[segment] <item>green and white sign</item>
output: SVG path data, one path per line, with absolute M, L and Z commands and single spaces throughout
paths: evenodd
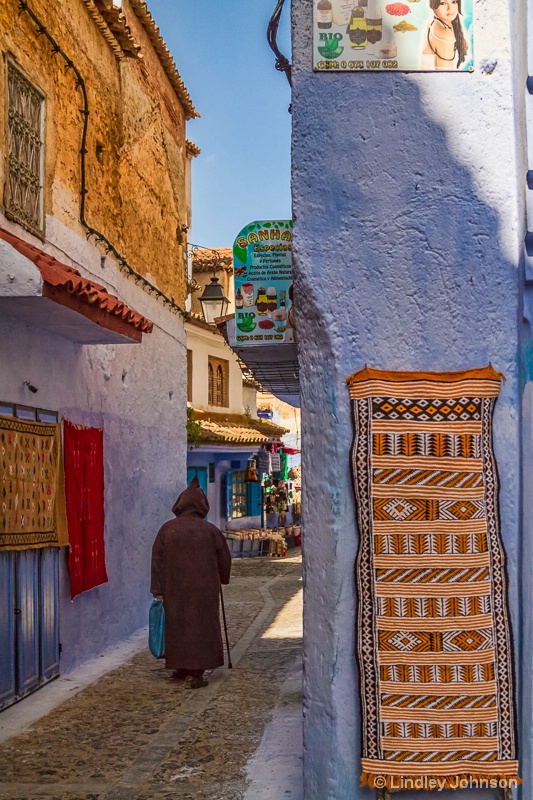
M 292 304 L 292 232 L 293 224 L 291 220 L 254 221 L 240 231 L 233 246 L 235 301 L 235 344 L 241 346 L 290 343 L 295 342 L 294 315 Z

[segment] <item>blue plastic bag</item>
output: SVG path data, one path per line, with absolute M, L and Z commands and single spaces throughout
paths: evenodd
M 163 603 L 161 600 L 154 599 L 149 610 L 149 648 L 152 655 L 156 658 L 165 658 L 165 613 Z

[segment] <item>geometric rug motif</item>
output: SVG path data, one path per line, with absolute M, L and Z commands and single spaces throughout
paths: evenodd
M 0 417 L 0 551 L 19 550 L 68 545 L 65 505 L 64 480 L 60 426 L 55 424 L 30 422 L 10 417 Z
M 492 414 L 500 386 L 500 375 L 491 367 L 459 373 L 410 373 L 373 370 L 366 367 L 348 378 L 355 430 L 352 461 L 359 530 L 359 547 L 356 566 L 357 595 L 357 651 L 361 688 L 362 722 L 362 785 L 397 788 L 401 778 L 438 777 L 440 787 L 458 788 L 458 778 L 518 780 L 515 692 L 505 556 L 501 537 L 498 502 L 498 480 L 492 444 Z

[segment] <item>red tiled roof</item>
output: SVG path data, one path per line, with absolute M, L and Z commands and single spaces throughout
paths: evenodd
M 221 443 L 228 443 L 232 445 L 239 444 L 262 444 L 268 441 L 268 437 L 253 428 L 229 423 L 224 424 L 203 420 L 198 422 L 202 429 L 204 442 Z
M 103 286 L 82 276 L 76 269 L 63 264 L 56 259 L 4 229 L 0 228 L 0 238 L 4 240 L 20 253 L 34 263 L 41 273 L 43 280 L 43 295 L 72 308 L 90 318 L 91 310 L 98 311 L 134 329 L 136 334 L 133 338 L 140 340 L 142 333 L 150 333 L 153 328 L 153 323 L 129 307 L 112 294 Z M 65 302 L 66 297 L 77 302 Z
M 130 28 L 127 24 L 126 19 L 120 8 L 116 8 L 111 0 L 83 0 L 93 20 L 119 60 L 125 57 L 134 58 L 140 58 L 140 47 L 135 41 Z
M 203 443 L 238 445 L 261 445 L 274 438 L 279 438 L 289 431 L 270 422 L 257 419 L 251 419 L 245 415 L 218 414 L 214 412 L 206 412 L 194 409 L 192 418 L 201 426 L 203 435 Z
M 190 140 L 186 138 L 186 148 L 187 154 L 193 157 L 197 157 L 201 153 L 201 149 L 194 143 Z
M 192 257 L 193 259 L 193 272 L 212 272 L 215 267 L 216 271 L 233 271 L 233 252 L 231 248 L 200 248 L 193 251 Z

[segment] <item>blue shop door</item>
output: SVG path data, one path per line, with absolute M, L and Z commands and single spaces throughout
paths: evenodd
M 248 515 L 252 517 L 260 517 L 261 521 L 261 525 L 263 525 L 263 490 L 261 482 L 251 482 L 247 484 L 248 494 Z
M 39 684 L 39 664 L 40 660 L 39 635 L 39 550 L 27 550 L 16 553 L 16 609 L 17 667 L 18 680 L 17 693 L 20 698 Z
M 15 552 L 0 553 L 0 709 L 10 705 L 59 675 L 58 571 L 59 551 L 56 547 Z
M 187 467 L 187 484 L 189 485 L 191 481 L 194 477 L 197 477 L 201 488 L 207 496 L 208 482 L 207 467 Z
M 40 671 L 40 679 L 42 683 L 46 682 L 59 675 L 59 599 L 58 595 L 59 579 L 58 549 L 54 548 L 46 548 L 40 551 Z
M 14 612 L 15 608 L 14 599 L 14 554 L 10 552 L 0 553 L 0 709 L 14 702 L 16 693 L 15 672 L 15 617 Z

